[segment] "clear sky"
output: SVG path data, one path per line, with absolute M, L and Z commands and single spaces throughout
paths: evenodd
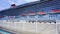
M 37 1 L 39 0 L 0 0 L 0 10 L 3 10 L 9 8 L 11 4 L 16 3 L 14 4 L 19 5 L 31 2 Z

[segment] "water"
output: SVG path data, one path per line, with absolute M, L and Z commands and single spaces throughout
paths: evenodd
M 12 34 L 8 32 L 0 29 L 0 34 Z

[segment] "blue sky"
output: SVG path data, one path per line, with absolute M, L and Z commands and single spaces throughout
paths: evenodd
M 3 10 L 11 7 L 9 6 L 14 3 L 17 5 L 19 5 L 31 2 L 37 1 L 39 0 L 0 0 L 0 10 Z

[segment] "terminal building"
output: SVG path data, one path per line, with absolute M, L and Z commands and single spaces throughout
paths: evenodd
M 6 18 L 4 17 L 9 17 L 10 18 L 14 16 L 15 18 L 14 19 L 20 18 L 22 20 L 59 20 L 60 18 L 59 14 L 60 16 L 60 3 L 59 5 L 60 1 L 56 0 L 51 0 L 49 1 L 38 1 L 34 2 L 21 5 L 17 6 L 16 8 L 12 8 L 4 10 L 3 9 L 0 13 L 1 17 Z
M 0 21 L 1 23 L 0 23 L 0 26 L 7 28 L 10 31 L 11 30 L 15 32 L 17 31 L 17 32 L 21 32 L 22 29 L 22 32 L 24 32 L 25 33 L 26 32 L 26 33 L 28 32 L 32 34 L 33 31 L 34 33 L 38 33 L 38 34 L 57 34 L 60 33 L 60 28 L 59 28 L 59 25 L 56 25 L 56 23 L 60 23 L 59 19 L 60 20 L 60 1 L 59 0 L 48 0 L 48 1 L 44 1 L 42 0 L 42 1 L 36 1 L 36 2 L 27 3 L 27 4 L 20 5 L 13 8 L 5 9 L 5 10 L 0 11 Z M 41 24 L 42 22 L 44 22 L 44 24 Z M 53 24 L 50 24 L 51 23 L 53 22 Z M 49 24 L 46 24 L 46 23 L 49 23 Z M 8 26 L 7 26 L 8 23 Z M 4 21 L 2 22 L 2 21 Z M 6 20 L 6 21 L 5 21 Z M 21 22 L 20 21 L 21 21 Z M 58 26 L 58 27 L 57 27 Z

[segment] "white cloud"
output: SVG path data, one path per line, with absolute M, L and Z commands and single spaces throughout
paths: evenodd
M 13 0 L 16 1 L 15 4 L 19 5 L 32 2 L 36 1 L 40 1 L 38 0 Z
M 10 3 L 8 4 L 13 4 L 15 3 L 11 0 L 5 0 Z
M 27 2 L 23 0 L 16 0 L 15 4 L 19 5 L 24 4 Z
M 27 2 L 31 2 L 38 1 L 40 0 L 24 0 Z

